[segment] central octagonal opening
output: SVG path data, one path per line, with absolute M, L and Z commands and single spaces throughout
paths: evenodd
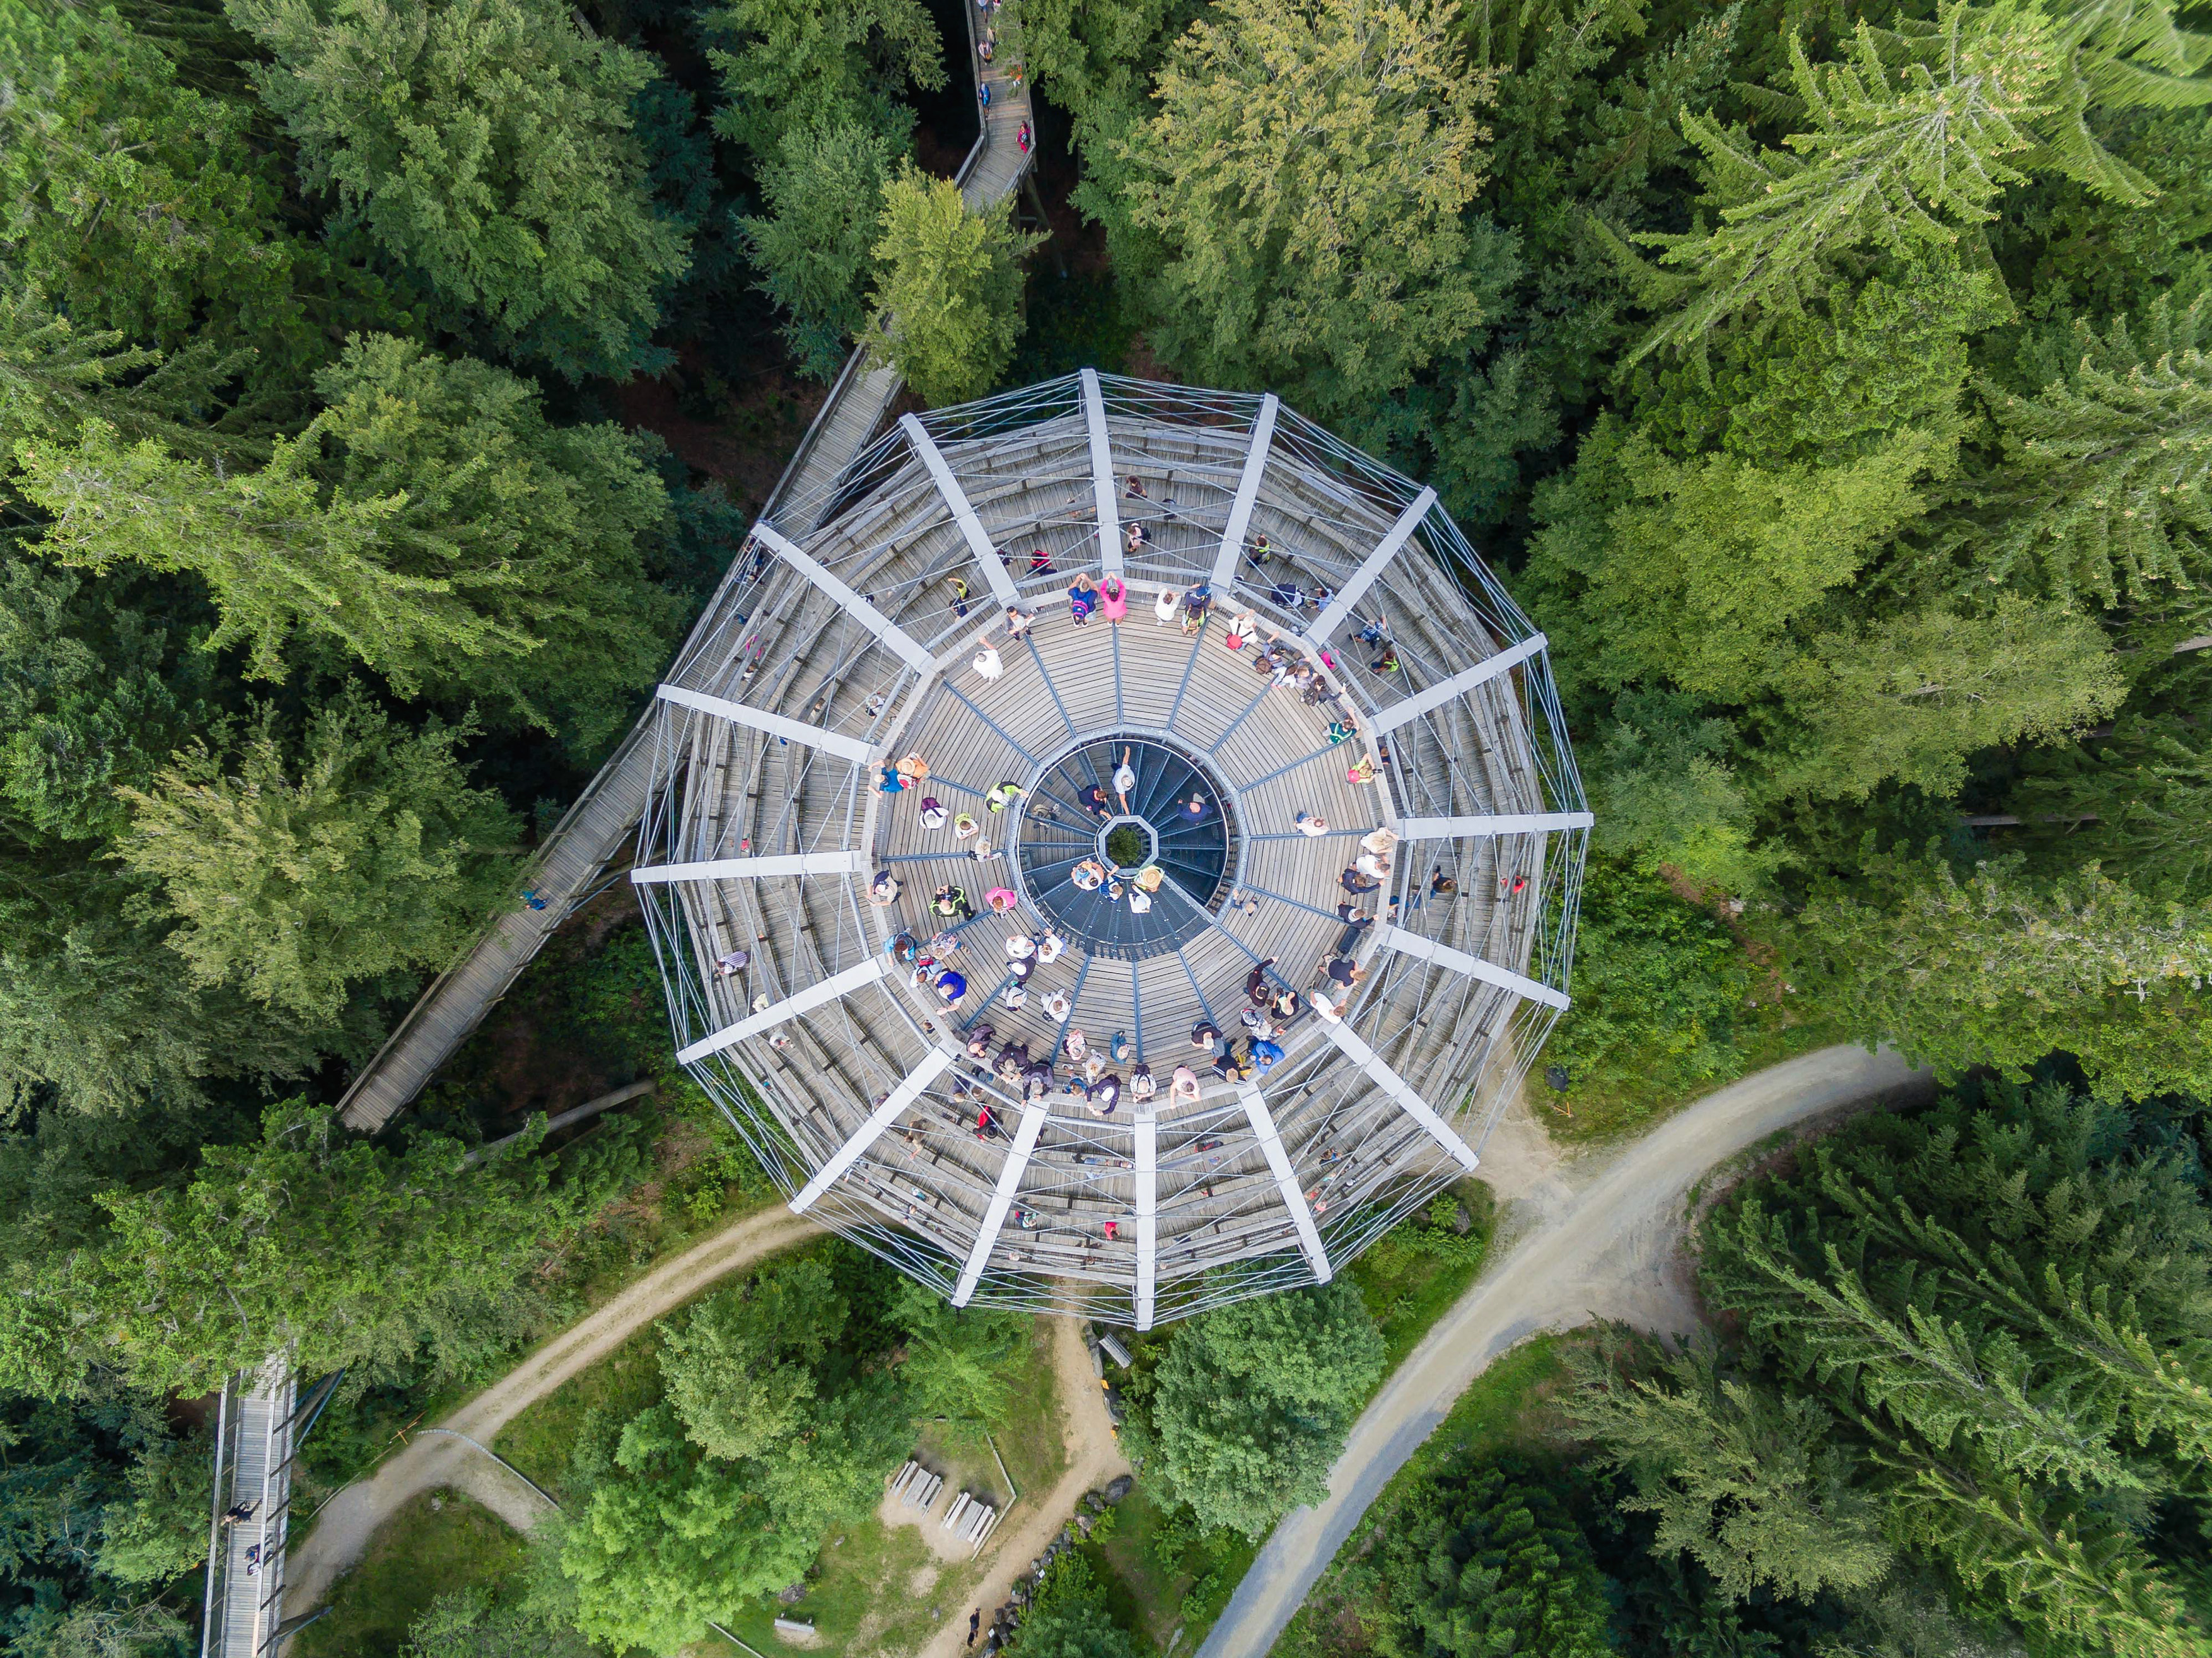
M 1233 802 L 1202 759 L 1160 736 L 1115 733 L 1095 736 L 1066 750 L 1042 768 L 1024 802 L 1015 858 L 1030 898 L 1066 935 L 1099 953 L 1134 959 L 1176 948 L 1205 929 L 1234 880 L 1237 837 Z
M 1134 872 L 1153 861 L 1157 835 L 1146 832 L 1150 827 L 1140 819 L 1124 819 L 1111 825 L 1102 837 L 1101 850 L 1110 868 Z

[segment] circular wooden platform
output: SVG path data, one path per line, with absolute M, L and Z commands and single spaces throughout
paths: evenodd
M 1427 495 L 1270 401 L 1085 375 L 902 424 L 817 500 L 761 531 L 721 616 L 665 690 L 657 791 L 641 841 L 639 883 L 660 951 L 679 1049 L 801 1206 L 963 1301 L 1057 1302 L 1081 1285 L 1097 1314 L 1148 1324 L 1226 1297 L 1321 1278 L 1472 1161 L 1490 1118 L 1521 1078 L 1563 999 L 1587 816 L 1537 635 Z M 1224 881 L 1166 875 L 1149 914 L 1059 888 L 1073 853 L 1016 844 L 1085 809 L 1060 766 L 1115 761 L 1124 744 L 1190 764 L 1222 793 Z M 1308 996 L 1340 950 L 1361 970 L 1340 1017 L 1301 1012 L 1268 1034 L 1284 1057 L 1257 1075 L 1221 1075 L 1190 1035 L 1203 1022 L 1238 1040 L 1249 981 Z M 1384 884 L 1340 917 L 1345 872 L 1377 827 L 1403 834 Z M 1127 580 L 1127 617 L 1073 622 L 1065 592 L 1075 572 Z M 1010 938 L 1058 930 L 1068 947 L 1029 969 L 1019 1008 L 1006 1006 Z M 1255 665 L 1270 641 L 1318 673 L 1334 703 L 1318 708 Z M 1211 579 L 1216 602 L 1202 632 L 1158 619 L 1154 598 Z M 1045 1090 L 993 1072 L 1009 1043 L 1052 1067 Z M 966 982 L 956 1004 L 909 961 L 919 950 Z M 927 762 L 926 783 L 885 793 L 884 776 L 910 756 Z M 1127 817 L 1172 834 L 1141 778 Z M 1198 1098 L 1170 1097 L 1169 1078 L 1186 1061 L 1205 1072 Z M 1082 1086 L 1104 1071 L 1121 1086 L 1109 1112 Z M 938 914 L 932 895 L 960 887 L 974 915 Z M 1255 644 L 1227 648 L 1230 619 L 1249 615 Z M 1010 782 L 1025 799 L 993 814 L 989 792 Z M 1008 637 L 1007 604 L 1035 613 L 1019 640 Z M 1159 1085 L 1148 1102 L 1129 1087 L 1142 1064 Z M 899 884 L 892 902 L 870 896 L 886 872 Z M 1001 671 L 988 677 L 974 659 L 989 644 Z

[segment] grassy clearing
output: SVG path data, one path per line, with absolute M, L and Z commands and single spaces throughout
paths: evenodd
M 1256 1556 L 1258 1546 L 1231 1533 L 1200 1537 L 1158 1508 L 1142 1481 L 1114 1512 L 1111 1526 L 1081 1549 L 1098 1575 L 1115 1621 L 1163 1652 L 1173 1643 L 1178 1653 L 1195 1652 Z M 1173 1641 L 1176 1629 L 1183 1631 L 1181 1643 Z
M 965 1619 L 983 1568 L 963 1559 L 945 1562 L 933 1554 L 916 1526 L 887 1526 L 873 1516 L 827 1539 L 804 1598 L 784 1614 L 814 1625 L 819 1639 L 808 1652 L 867 1654 L 910 1652 L 925 1642 L 940 1619 Z M 1059 1396 L 1053 1369 L 1051 1321 L 1041 1315 L 1033 1321 L 1030 1341 L 1006 1379 L 1005 1411 L 990 1430 L 1000 1453 L 995 1458 L 979 1424 L 940 1419 L 919 1425 L 916 1445 L 923 1461 L 945 1478 L 946 1491 L 924 1525 L 936 1526 L 955 1490 L 1006 1503 L 1009 1497 L 1000 1458 L 1026 1503 L 1034 1503 L 1056 1482 L 1066 1467 Z M 781 1607 L 752 1608 L 732 1632 L 764 1652 L 775 1651 L 773 1620 Z M 1017 1504 L 1001 1525 L 1018 1525 L 1029 1510 Z
M 1578 1081 L 1563 1096 L 1543 1086 L 1540 1077 L 1532 1077 L 1528 1095 L 1535 1114 L 1557 1144 L 1583 1145 L 1622 1140 L 1644 1133 L 1674 1112 L 1761 1068 L 1848 1039 L 1832 1022 L 1814 1015 L 1763 1006 L 1755 1013 L 1747 1012 L 1733 1039 L 1734 1066 L 1723 1075 L 1686 1075 L 1672 1056 L 1655 1053 L 1626 1077 Z
M 451 1490 L 418 1496 L 380 1530 L 363 1561 L 337 1582 L 326 1614 L 302 1631 L 287 1649 L 295 1658 L 357 1658 L 398 1652 L 412 1624 L 440 1594 L 472 1584 L 495 1586 L 521 1568 L 526 1547 L 518 1535 L 489 1509 Z
M 1532 1338 L 1492 1363 L 1465 1389 L 1443 1423 L 1386 1487 L 1272 1649 L 1275 1658 L 1347 1658 L 1367 1650 L 1358 1604 L 1348 1603 L 1340 1588 L 1345 1564 L 1366 1552 L 1408 1488 L 1444 1457 L 1469 1453 L 1479 1457 L 1510 1451 L 1556 1455 L 1573 1443 L 1553 1401 L 1569 1379 L 1563 1355 L 1567 1347 L 1587 1338 L 1572 1335 Z
M 1469 1226 L 1459 1248 L 1449 1254 L 1409 1246 L 1399 1236 L 1408 1230 L 1405 1224 L 1358 1258 L 1347 1270 L 1385 1339 L 1385 1382 L 1440 1317 L 1480 1275 L 1486 1263 L 1495 1224 L 1495 1199 L 1489 1187 L 1478 1179 L 1458 1181 L 1446 1195 L 1462 1206 Z
M 635 1414 L 651 1404 L 659 1392 L 659 1336 L 653 1326 L 647 1326 L 603 1361 L 586 1370 L 514 1418 L 494 1441 L 494 1448 L 532 1479 L 557 1497 L 567 1499 L 572 1448 L 580 1442 L 586 1417 L 596 1408 L 621 1419 Z
M 872 1516 L 829 1538 L 805 1599 L 789 1609 L 766 1604 L 749 1607 L 728 1626 L 738 1637 L 766 1655 L 779 1652 L 896 1654 L 915 1651 L 941 1620 L 966 1618 L 969 1588 L 981 1577 L 981 1568 L 938 1559 L 915 1526 L 888 1527 Z M 814 1625 L 818 1638 L 803 1648 L 782 1642 L 772 1627 L 777 1614 Z

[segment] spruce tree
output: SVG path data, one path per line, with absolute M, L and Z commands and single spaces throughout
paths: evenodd
M 646 157 L 632 131 L 631 100 L 655 76 L 651 58 L 635 48 L 592 36 L 558 0 L 386 0 L 354 7 L 327 0 L 228 0 L 228 13 L 275 60 L 255 70 L 256 86 L 298 144 L 301 174 L 311 187 L 330 187 L 391 256 L 423 274 L 447 303 L 488 318 L 509 349 L 541 360 L 572 380 L 596 373 L 625 377 L 642 364 L 664 292 L 687 268 L 686 231 L 655 208 L 645 178 Z
M 2105 606 L 2148 598 L 2158 585 L 2200 587 L 2212 582 L 2212 295 L 2200 295 L 2183 309 L 2163 295 L 2133 325 L 2120 318 L 2101 336 L 2083 324 L 2075 325 L 2074 367 L 2033 398 L 1989 391 L 1990 410 L 2003 437 L 2006 466 L 1984 483 L 1986 546 L 1977 549 L 1976 563 L 1996 579 L 2028 579 L 2061 599 L 2092 595 Z
M 333 1018 L 353 983 L 444 969 L 508 896 L 517 825 L 495 793 L 469 787 L 453 750 L 471 734 L 465 728 L 397 732 L 367 701 L 351 695 L 325 705 L 309 720 L 294 756 L 277 722 L 265 714 L 234 757 L 196 743 L 181 750 L 148 790 L 124 789 L 132 823 L 116 849 L 129 868 L 161 883 L 162 907 L 179 923 L 166 939 L 197 984 L 233 984 L 254 999 L 311 1021 Z
M 757 287 L 788 314 L 782 332 L 801 372 L 825 382 L 833 380 L 863 330 L 867 316 L 866 292 L 882 217 L 885 183 L 891 171 L 892 148 L 887 138 L 859 125 L 848 124 L 793 128 L 784 134 L 775 160 L 761 165 L 760 179 L 769 212 L 737 220 L 752 260 L 763 275 Z
M 787 136 L 810 129 L 860 128 L 904 149 L 914 116 L 899 100 L 907 82 L 932 92 L 947 84 L 938 29 L 921 0 L 726 0 L 702 15 L 700 27 L 725 94 L 714 118 L 716 131 L 766 162 L 781 155 Z

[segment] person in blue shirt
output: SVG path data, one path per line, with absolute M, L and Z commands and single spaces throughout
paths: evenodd
M 1264 1073 L 1276 1062 L 1284 1058 L 1284 1049 L 1273 1041 L 1258 1037 L 1250 1043 L 1249 1051 L 1253 1064 L 1260 1072 Z
M 965 994 L 968 987 L 964 976 L 957 970 L 947 969 L 938 979 L 936 987 L 939 995 L 949 1005 L 957 1005 Z

